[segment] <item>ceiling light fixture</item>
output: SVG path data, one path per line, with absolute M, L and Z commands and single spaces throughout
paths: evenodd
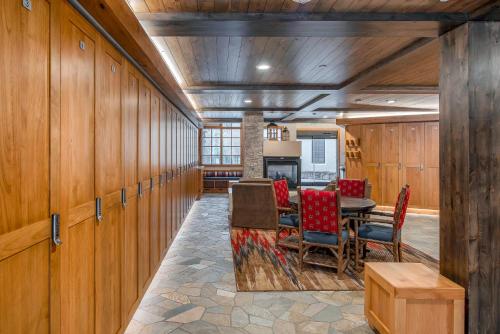
M 294 0 L 292 1 L 300 4 L 305 4 L 311 1 L 312 0 Z
M 395 100 L 392 99 L 385 101 L 389 104 L 393 104 L 397 101 Z
M 267 64 L 260 64 L 255 67 L 259 70 L 267 70 L 271 68 L 271 66 Z
M 323 118 L 327 118 L 329 117 L 325 115 L 324 117 L 323 115 Z
M 321 64 L 320 66 L 319 64 L 319 68 L 325 68 L 328 66 L 325 64 Z
M 245 98 L 244 103 L 248 104 L 252 103 L 252 100 L 250 99 L 246 99 Z

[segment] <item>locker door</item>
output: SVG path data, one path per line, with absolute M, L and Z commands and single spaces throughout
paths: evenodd
M 0 19 L 0 79 L 0 175 L 0 333 L 49 333 L 50 321 L 58 319 L 50 317 L 50 301 L 57 303 L 56 286 L 51 280 L 51 270 L 60 271 L 53 259 L 59 256 L 60 249 L 51 249 L 50 235 L 51 194 L 56 195 L 50 183 L 51 165 L 49 158 L 49 147 L 59 141 L 50 142 L 49 131 L 50 122 L 49 99 L 49 41 L 50 31 L 49 18 L 50 4 L 45 0 L 34 1 L 32 11 L 25 10 L 20 1 L 3 1 Z M 50 289 L 53 284 L 54 290 Z
M 95 190 L 97 198 L 101 198 L 102 217 L 97 219 L 95 230 L 95 311 L 96 333 L 101 334 L 115 333 L 120 330 L 121 324 L 121 233 L 123 215 L 121 201 L 121 190 L 123 185 L 122 146 L 121 136 L 122 132 L 121 95 L 121 55 L 101 38 L 97 48 L 96 85 L 95 142 Z
M 363 125 L 362 130 L 363 134 L 361 143 L 364 174 L 368 179 L 369 183 L 372 185 L 371 198 L 378 203 L 382 201 L 381 166 L 382 138 L 382 125 L 378 124 L 372 125 Z
M 424 179 L 425 185 L 424 204 L 425 208 L 439 210 L 439 122 L 430 122 L 425 124 L 425 138 Z
M 130 319 L 132 308 L 139 296 L 138 285 L 138 198 L 137 193 L 138 173 L 137 169 L 138 119 L 139 79 L 132 65 L 127 64 L 125 71 L 124 81 L 123 108 L 123 133 L 124 155 L 123 159 L 124 169 L 124 185 L 127 202 L 125 209 L 124 228 L 123 235 L 124 235 L 122 251 L 123 251 L 123 267 L 122 271 L 123 283 L 123 315 L 124 319 Z
M 172 237 L 174 232 L 172 225 L 173 208 L 172 203 L 172 184 L 173 184 L 171 176 L 172 176 L 172 168 L 173 164 L 172 159 L 173 159 L 172 152 L 172 114 L 171 105 L 167 102 L 167 131 L 166 135 L 167 141 L 166 147 L 167 151 L 167 158 L 166 156 L 167 164 L 167 186 L 166 184 L 167 192 L 167 244 L 169 247 L 172 241 Z
M 151 251 L 150 258 L 152 272 L 159 262 L 160 254 L 160 245 L 159 214 L 159 209 L 160 191 L 158 185 L 160 167 L 159 162 L 159 128 L 160 106 L 160 99 L 155 91 L 151 96 L 151 157 L 151 180 L 150 215 L 150 247 Z
M 424 123 L 407 123 L 403 125 L 403 147 L 404 151 L 403 156 L 403 179 L 406 184 L 410 185 L 411 193 L 409 205 L 415 207 L 423 207 L 424 189 Z
M 160 254 L 163 256 L 166 249 L 168 240 L 167 237 L 167 191 L 166 180 L 167 164 L 166 160 L 167 148 L 166 149 L 167 141 L 167 137 L 166 133 L 167 129 L 167 107 L 166 100 L 162 98 L 160 106 L 160 173 L 161 177 L 160 188 L 160 235 Z
M 382 188 L 382 204 L 385 205 L 392 206 L 396 203 L 399 192 L 402 186 L 401 154 L 401 128 L 400 124 L 386 124 L 383 126 L 382 139 L 382 145 L 384 152 L 382 155 L 382 180 L 381 184 Z
M 62 284 L 61 333 L 94 333 L 94 319 L 94 267 L 95 191 L 94 153 L 95 141 L 94 129 L 95 109 L 95 78 L 97 33 L 66 4 L 61 16 L 65 18 L 62 22 L 61 35 L 61 158 L 61 204 L 62 208 L 61 217 L 63 237 L 63 253 L 61 278 Z
M 150 225 L 149 223 L 150 211 L 149 196 L 150 198 L 149 186 L 151 174 L 150 163 L 150 125 L 151 121 L 150 117 L 151 101 L 151 92 L 148 86 L 144 84 L 144 79 L 141 79 L 139 87 L 139 107 L 138 130 L 138 180 L 141 190 L 141 195 L 139 196 L 138 213 L 138 280 L 140 292 L 143 292 L 146 284 L 150 275 L 149 260 L 150 262 Z

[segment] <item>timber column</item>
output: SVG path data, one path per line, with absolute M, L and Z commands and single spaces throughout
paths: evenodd
M 467 308 L 466 327 L 469 333 L 499 333 L 500 329 L 500 246 L 500 95 L 500 22 L 469 22 L 441 36 L 440 124 L 440 272 L 466 288 Z

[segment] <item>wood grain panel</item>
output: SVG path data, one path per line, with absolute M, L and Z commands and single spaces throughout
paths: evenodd
M 158 93 L 154 91 L 151 97 L 151 119 L 150 142 L 151 176 L 154 177 L 160 175 L 160 144 L 159 140 L 160 130 L 160 99 Z
M 439 209 L 439 122 L 425 123 L 425 131 L 424 174 L 425 183 L 424 206 L 427 208 Z
M 151 126 L 151 89 L 141 81 L 139 85 L 139 108 L 138 131 L 138 172 L 139 182 L 147 180 L 151 177 L 150 144 L 151 136 L 150 138 Z
M 151 270 L 154 270 L 159 262 L 161 252 L 160 251 L 160 220 L 159 222 L 160 214 L 160 190 L 157 184 L 150 191 L 150 226 L 149 230 L 150 232 L 150 266 Z
M 424 207 L 424 148 L 424 123 L 408 123 L 403 125 L 403 179 L 406 184 L 410 185 L 411 193 L 409 203 L 410 206 L 420 207 Z
M 68 229 L 68 263 L 69 265 L 67 275 L 69 278 L 67 288 L 63 293 L 69 295 L 67 312 L 65 315 L 67 323 L 67 330 L 72 333 L 94 333 L 94 304 L 95 298 L 94 287 L 94 229 L 95 219 L 92 217 L 74 225 Z
M 361 145 L 363 153 L 363 166 L 364 174 L 368 179 L 372 186 L 371 198 L 376 202 L 380 202 L 382 199 L 382 183 L 381 159 L 382 153 L 381 149 L 382 139 L 382 124 L 376 124 L 374 125 L 363 125 L 362 130 L 363 136 L 361 141 Z
M 139 81 L 138 76 L 130 64 L 127 63 L 124 80 L 126 83 L 126 87 L 123 91 L 122 97 L 123 99 L 122 111 L 123 121 L 123 134 L 124 154 L 123 158 L 124 170 L 125 186 L 130 186 L 138 183 L 137 147 L 138 139 L 138 109 Z
M 121 327 L 121 249 L 121 242 L 122 210 L 121 206 L 118 205 L 113 208 L 106 211 L 101 222 L 96 225 L 95 230 L 95 322 L 95 333 L 116 333 Z
M 150 204 L 150 195 L 149 191 L 145 191 L 143 197 L 139 198 L 138 209 L 138 284 L 139 292 L 142 293 L 145 291 L 147 281 L 150 275 Z
M 122 251 L 124 260 L 122 269 L 123 273 L 123 299 L 122 303 L 125 317 L 128 318 L 133 310 L 133 307 L 139 296 L 138 283 L 138 201 L 138 197 L 135 195 L 127 200 L 127 206 L 124 213 L 124 225 L 123 229 L 124 235 Z
M 121 107 L 121 56 L 107 43 L 102 41 L 98 53 L 99 62 L 97 67 L 96 76 L 96 104 L 95 127 L 95 144 L 96 195 L 101 197 L 107 194 L 120 190 L 122 187 L 122 147 L 121 138 L 122 128 L 121 124 L 122 120 Z
M 0 309 L 0 334 L 23 333 L 28 333 L 39 334 L 49 333 L 49 286 L 50 282 L 49 263 L 49 251 L 50 247 L 49 240 L 45 240 L 5 260 L 0 262 Z
M 19 2 L 3 1 L 0 19 L 0 45 L 7 46 L 0 49 L 0 57 L 3 64 L 0 68 L 0 104 L 1 115 L 0 134 L 0 235 L 48 218 L 49 212 L 49 32 L 49 4 L 45 1 L 36 1 L 36 8 L 31 12 L 25 10 Z M 37 55 L 36 62 L 32 57 L 33 53 Z
M 397 200 L 398 194 L 402 186 L 402 182 L 401 155 L 402 151 L 401 146 L 401 124 L 386 124 L 383 126 L 382 139 L 382 144 L 383 154 L 381 155 L 382 165 L 382 179 L 381 183 L 382 189 L 382 205 L 394 205 Z

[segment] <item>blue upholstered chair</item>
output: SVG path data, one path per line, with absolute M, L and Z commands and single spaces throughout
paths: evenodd
M 357 271 L 359 260 L 359 253 L 361 248 L 365 247 L 368 242 L 378 243 L 383 245 L 392 246 L 392 251 L 395 263 L 402 261 L 401 246 L 401 230 L 404 223 L 410 195 L 410 187 L 407 185 L 400 190 L 393 214 L 373 211 L 369 213 L 369 217 L 351 217 L 351 221 L 355 221 L 355 268 Z

